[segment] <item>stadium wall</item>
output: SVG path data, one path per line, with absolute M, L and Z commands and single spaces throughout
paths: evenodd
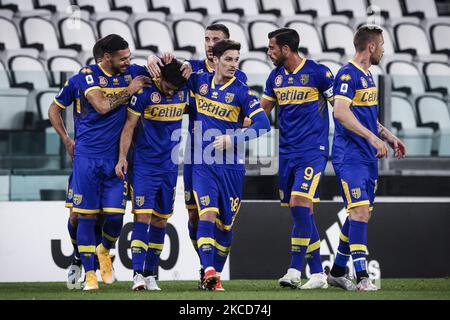
M 373 215 L 368 228 L 368 270 L 373 278 L 429 278 L 450 276 L 450 235 L 449 231 L 450 221 L 450 200 L 440 200 L 443 202 L 417 202 L 412 198 L 396 200 L 392 198 L 375 202 Z M 234 279 L 276 279 L 284 274 L 289 263 L 290 238 L 292 223 L 289 209 L 279 205 L 278 201 L 264 201 L 246 201 L 241 207 L 235 231 L 234 245 L 231 252 L 230 277 Z M 323 201 L 315 206 L 315 218 L 321 241 L 322 263 L 325 269 L 332 266 L 339 239 L 340 228 L 345 221 L 346 213 L 340 202 Z M 309 268 L 302 273 L 309 275 Z
M 450 223 L 450 201 L 440 203 L 422 202 L 381 202 L 376 204 L 374 214 L 368 229 L 369 245 L 368 268 L 372 278 L 416 278 L 448 277 L 450 260 L 450 235 L 447 230 Z M 60 201 L 38 201 L 34 202 L 0 202 L 0 282 L 64 281 L 73 250 L 66 230 L 68 211 Z M 223 274 L 223 279 L 277 279 L 283 274 L 289 263 L 291 220 L 289 209 L 279 207 L 278 201 L 245 201 L 237 218 L 231 255 Z M 159 271 L 159 280 L 198 280 L 199 262 L 188 235 L 187 226 L 187 215 L 181 191 L 176 198 L 174 215 L 170 220 Z M 324 201 L 316 206 L 316 220 L 322 242 L 321 253 L 324 268 L 331 267 L 338 242 L 340 227 L 347 216 L 340 202 Z M 132 225 L 132 216 L 129 203 L 121 236 L 114 250 L 116 257 L 114 265 L 117 279 L 121 281 L 131 281 L 131 254 L 129 248 Z M 308 268 L 303 275 L 310 275 Z

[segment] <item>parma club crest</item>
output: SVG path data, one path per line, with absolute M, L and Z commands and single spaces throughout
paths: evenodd
M 228 93 L 225 95 L 225 99 L 226 103 L 231 103 L 233 100 L 235 95 L 232 93 Z
M 302 85 L 306 85 L 309 81 L 309 74 L 302 74 L 301 76 L 301 80 L 300 78 Z
M 361 83 L 363 87 L 364 88 L 368 88 L 368 84 L 365 78 L 363 77 L 359 78 L 361 79 Z
M 275 84 L 278 88 L 282 83 L 283 79 L 282 75 L 278 75 L 275 79 Z
M 161 100 L 161 95 L 157 92 L 153 92 L 151 95 L 151 101 L 154 103 L 159 103 Z
M 199 93 L 202 95 L 204 95 L 208 93 L 208 84 L 205 84 L 201 85 L 199 89 Z
M 201 205 L 202 204 L 204 206 L 208 206 L 210 203 L 210 199 L 209 195 L 207 195 L 200 198 Z
M 108 85 L 108 81 L 105 77 L 101 76 L 99 78 L 99 85 L 102 87 L 106 87 Z
M 355 189 L 351 189 L 352 196 L 356 199 L 359 199 L 361 196 L 361 189 L 359 188 L 353 188 Z
M 80 194 L 74 194 L 73 199 L 73 203 L 76 205 L 80 205 L 82 201 L 83 196 Z
M 180 101 L 184 101 L 185 100 L 185 96 L 184 91 L 179 91 L 178 94 L 178 98 Z
M 125 75 L 125 77 L 124 77 L 127 84 L 130 84 L 132 80 L 132 76 L 130 75 Z
M 145 202 L 145 196 L 137 196 L 135 199 L 135 201 L 138 207 L 142 207 Z

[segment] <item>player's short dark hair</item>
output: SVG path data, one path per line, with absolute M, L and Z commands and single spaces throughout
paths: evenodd
M 361 52 L 359 51 L 364 51 L 369 43 L 369 42 L 374 41 L 377 36 L 382 34 L 383 30 L 378 26 L 374 25 L 364 25 L 359 28 L 358 29 L 354 36 L 353 42 L 356 51 Z
M 175 59 L 173 59 L 170 63 L 165 65 L 161 67 L 161 72 L 162 78 L 163 78 L 168 82 L 177 87 L 179 87 L 185 83 L 187 79 L 183 77 L 180 69 L 182 65 L 182 64 L 179 60 Z
M 268 39 L 275 38 L 276 42 L 277 45 L 281 47 L 285 45 L 287 45 L 291 50 L 292 51 L 297 52 L 299 47 L 300 39 L 299 35 L 296 30 L 289 28 L 281 28 L 276 30 L 269 33 L 268 35 Z
M 101 47 L 101 43 L 99 42 L 103 39 L 99 39 L 95 44 L 93 48 L 93 56 L 95 61 L 103 57 L 104 53 Z
M 125 39 L 120 36 L 116 34 L 109 34 L 98 41 L 101 50 L 105 53 L 113 54 L 120 50 L 123 50 L 129 48 L 129 44 L 128 43 Z
M 221 40 L 214 44 L 214 45 L 212 49 L 213 56 L 220 58 L 227 50 L 235 50 L 240 51 L 241 47 L 240 43 L 236 41 L 227 39 L 223 39 L 225 40 Z
M 227 28 L 224 24 L 220 24 L 216 23 L 218 24 L 212 24 L 208 26 L 207 26 L 206 30 L 215 31 L 220 31 L 224 33 L 226 39 L 229 39 L 230 37 L 230 33 L 228 27 Z

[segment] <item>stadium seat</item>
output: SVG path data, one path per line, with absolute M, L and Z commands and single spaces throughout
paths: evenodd
M 418 25 L 410 23 L 399 23 L 394 28 L 394 33 L 398 49 L 401 52 L 408 52 L 412 55 L 425 62 L 434 60 L 446 62 L 448 58 L 446 54 L 435 54 L 431 55 L 430 44 L 426 34 L 422 27 Z
M 340 22 L 345 24 L 349 23 L 349 18 L 344 15 L 332 14 L 332 10 L 331 5 L 329 0 L 296 0 L 298 8 L 298 12 L 301 14 L 309 14 L 315 18 L 315 22 L 320 25 L 329 22 Z
M 56 55 L 64 55 L 74 57 L 78 55 L 78 52 L 72 48 L 61 48 L 56 29 L 50 20 L 39 17 L 28 17 L 22 19 L 20 24 L 25 46 L 33 46 L 41 51 L 45 50 L 45 56 L 50 57 Z
M 246 33 L 244 29 L 241 24 L 235 23 L 234 21 L 224 20 L 215 20 L 217 21 L 213 21 L 213 23 L 219 23 L 223 24 L 229 29 L 230 33 L 230 38 L 234 40 L 239 42 L 241 45 L 241 54 L 249 51 L 249 43 L 247 39 Z
M 431 23 L 444 22 L 448 22 L 448 17 L 439 17 L 435 0 L 403 0 L 404 2 L 405 14 L 406 16 L 410 15 L 415 16 L 423 20 L 426 26 Z
M 268 13 L 260 13 L 258 6 L 258 0 L 248 0 L 244 1 L 240 0 L 224 0 L 224 12 L 237 12 L 241 17 L 244 22 L 248 22 L 256 20 L 260 20 L 276 22 L 277 18 L 274 14 Z
M 415 16 L 404 16 L 402 12 L 402 6 L 400 2 L 402 0 L 368 0 L 369 4 L 372 6 L 376 6 L 380 9 L 380 13 L 383 18 L 391 25 L 393 24 L 397 24 L 401 22 L 405 22 L 420 23 L 420 19 Z
M 50 155 L 58 155 L 61 141 L 58 135 L 55 131 L 50 122 L 48 116 L 48 110 L 55 97 L 59 92 L 55 90 L 46 90 L 38 93 L 36 97 L 36 102 L 38 113 L 38 120 L 35 126 L 40 130 L 45 130 L 45 154 Z
M 193 55 L 194 53 L 196 58 L 204 57 L 204 39 L 205 27 L 200 23 L 196 21 L 192 20 L 177 20 L 173 25 L 173 29 L 176 47 L 176 50 L 185 50 L 190 51 Z
M 342 66 L 342 63 L 333 60 L 329 60 L 323 59 L 321 60 L 316 60 L 320 63 L 326 66 L 330 69 L 333 74 L 333 76 L 336 76 L 339 70 Z
M 450 19 L 448 24 L 441 23 L 435 24 L 430 27 L 430 36 L 433 52 L 437 52 L 437 53 L 441 52 L 448 55 L 450 58 Z
M 332 0 L 333 5 L 334 9 L 334 14 L 341 14 L 353 19 L 362 20 L 367 18 L 367 1 L 363 0 Z
M 269 63 L 264 60 L 252 58 L 240 59 L 238 68 L 246 74 L 248 79 L 248 83 L 256 92 L 262 93 L 264 89 L 267 78 L 271 71 L 273 67 Z M 254 86 L 258 86 L 260 88 L 255 88 Z
M 409 62 L 403 61 L 393 61 L 388 63 L 386 67 L 387 73 L 391 75 L 392 79 L 393 90 L 401 91 L 406 93 L 407 95 L 412 94 L 421 94 L 425 93 L 425 87 L 423 77 L 418 69 L 415 64 Z
M 127 21 L 129 17 L 129 13 L 125 11 L 112 10 L 109 0 L 77 0 L 77 3 L 81 10 L 88 11 L 91 15 L 91 19 L 97 21 L 108 18 L 113 18 L 118 19 L 123 21 Z
M 128 24 L 118 19 L 112 18 L 106 18 L 97 22 L 97 27 L 99 36 L 102 37 L 112 33 L 117 34 L 123 37 L 128 43 L 132 54 L 144 56 L 151 54 L 153 52 L 150 50 L 140 50 L 142 49 L 137 50 L 136 47 L 135 42 L 132 31 Z
M 396 95 L 392 95 L 391 100 L 391 118 L 392 126 L 397 129 L 397 136 L 406 144 L 408 156 L 430 156 L 431 152 L 433 137 L 433 129 L 426 127 L 418 127 L 414 109 L 409 100 L 401 96 Z
M 336 60 L 336 61 L 340 59 L 340 54 L 333 52 L 324 52 L 322 42 L 319 33 L 314 25 L 306 22 L 300 21 L 291 21 L 285 26 L 295 30 L 299 33 L 300 39 L 300 49 L 303 55 L 307 55 L 311 58 L 317 60 L 321 59 L 332 60 Z
M 203 15 L 199 12 L 187 12 L 185 5 L 185 0 L 149 0 L 151 11 L 161 11 L 166 14 L 169 21 L 174 21 L 185 19 L 189 19 L 197 21 L 203 21 Z
M 89 52 L 90 55 L 92 55 L 92 49 L 96 41 L 97 36 L 95 31 L 91 24 L 87 21 L 82 19 L 74 23 L 72 19 L 68 18 L 63 18 L 58 23 L 58 27 L 61 37 L 61 41 L 63 46 L 79 45 L 84 52 Z
M 192 54 L 188 51 L 174 51 L 173 40 L 169 27 L 164 23 L 157 20 L 149 19 L 143 19 L 136 22 L 135 27 L 136 32 L 137 36 L 137 42 L 140 48 L 150 50 L 154 52 L 159 54 L 167 52 L 175 53 L 175 56 L 185 58 L 190 58 Z M 148 30 L 152 30 L 152 33 L 149 33 Z
M 252 50 L 266 52 L 268 45 L 268 34 L 273 31 L 280 28 L 274 22 L 260 21 L 256 20 L 249 23 L 248 28 L 249 36 Z
M 379 75 L 383 75 L 384 73 L 381 67 L 377 65 L 372 65 L 369 69 L 370 72 L 374 80 L 376 86 L 379 88 Z
M 260 0 L 260 12 L 265 14 L 270 13 L 268 14 L 273 14 L 279 17 L 279 24 L 283 25 L 293 20 L 300 20 L 312 23 L 314 18 L 309 14 L 298 13 L 292 0 L 285 1 L 271 0 Z
M 206 1 L 202 0 L 186 0 L 187 10 L 190 11 L 199 12 L 206 17 L 205 24 L 207 25 L 209 21 L 219 19 L 223 19 L 230 20 L 235 22 L 239 22 L 239 14 L 235 13 L 227 13 L 223 12 L 222 5 L 222 0 L 210 0 Z
M 34 89 L 46 89 L 50 87 L 50 85 L 44 65 L 37 59 L 33 58 L 33 57 L 21 55 L 22 56 L 16 56 L 9 59 L 8 66 L 12 73 L 12 81 L 13 85 L 19 85 L 27 82 L 32 84 Z
M 419 123 L 423 125 L 427 124 L 434 128 L 436 134 L 433 146 L 433 150 L 437 151 L 439 156 L 450 156 L 450 113 L 446 101 L 436 97 L 428 95 L 424 95 L 417 98 L 415 102 L 419 120 Z
M 34 4 L 34 0 L 2 0 L 1 3 L 2 6 L 15 6 L 16 8 L 16 14 L 15 12 L 16 17 L 39 16 L 44 16 L 50 18 L 52 14 L 51 10 L 47 9 L 40 8 L 40 9 L 35 8 Z
M 135 0 L 131 1 L 127 0 L 112 0 L 113 8 L 115 10 L 120 10 L 131 13 L 132 15 L 130 18 L 131 21 L 137 21 L 142 19 L 147 18 L 155 19 L 160 21 L 165 22 L 166 18 L 166 14 L 161 11 L 149 11 L 149 5 L 147 0 Z
M 326 50 L 326 51 L 330 51 L 337 52 L 343 56 L 347 56 L 343 60 L 347 60 L 353 55 L 354 51 L 353 38 L 354 34 L 354 30 L 348 25 L 343 23 L 335 22 L 327 22 L 322 27 L 322 33 Z M 339 34 L 339 37 L 335 36 Z
M 21 48 L 21 41 L 18 30 L 12 20 L 2 17 L 0 17 L 0 30 L 3 30 L 0 34 L 0 43 L 4 43 L 3 44 L 5 50 L 5 60 L 12 56 L 23 54 L 32 56 L 36 58 L 39 56 L 39 51 L 34 48 Z
M 73 4 L 71 0 L 36 0 L 36 8 L 40 8 L 49 10 L 53 12 L 56 12 L 65 13 L 68 7 L 72 6 Z
M 71 74 L 78 72 L 82 67 L 80 62 L 74 58 L 63 56 L 54 56 L 47 61 L 47 67 L 50 72 L 50 76 L 52 84 L 52 86 L 60 86 L 64 83 L 61 83 L 61 73 L 64 72 Z
M 432 62 L 424 64 L 423 68 L 423 72 L 426 77 L 425 77 L 429 90 L 437 90 L 443 92 L 447 97 L 450 93 L 450 65 L 446 63 L 438 62 Z

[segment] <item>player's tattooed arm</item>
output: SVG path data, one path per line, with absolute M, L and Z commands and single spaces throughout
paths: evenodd
M 97 89 L 89 91 L 86 97 L 88 101 L 94 108 L 97 112 L 103 115 L 123 105 L 128 103 L 132 95 L 144 87 L 149 86 L 151 81 L 148 77 L 142 76 L 136 76 L 131 82 L 127 88 L 119 93 L 111 96 L 105 96 L 101 90 L 102 89 Z
M 405 157 L 406 153 L 406 147 L 404 143 L 397 137 L 379 122 L 377 122 L 378 130 L 378 136 L 383 140 L 387 142 L 394 151 L 395 155 L 398 159 Z

